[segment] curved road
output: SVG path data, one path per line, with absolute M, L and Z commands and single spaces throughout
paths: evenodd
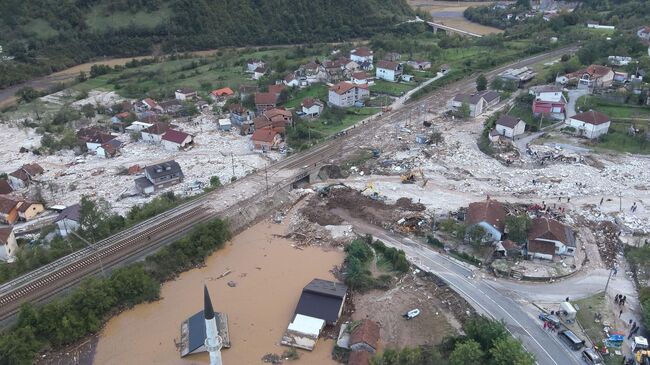
M 466 300 L 480 313 L 497 320 L 503 320 L 511 333 L 523 343 L 527 350 L 533 353 L 539 365 L 575 365 L 582 364 L 579 352 L 570 351 L 567 346 L 560 342 L 558 336 L 543 329 L 542 324 L 535 316 L 536 311 L 526 311 L 526 303 L 515 296 L 511 296 L 503 284 L 495 283 L 494 279 L 488 279 L 476 274 L 473 268 L 450 258 L 408 238 L 390 233 L 364 222 L 360 222 L 348 216 L 341 215 L 348 223 L 352 224 L 356 232 L 362 234 L 369 234 L 382 241 L 388 246 L 404 250 L 409 260 L 423 270 L 430 272 L 441 278 L 454 290 Z M 520 289 L 522 293 L 528 293 L 523 284 Z M 547 290 L 551 291 L 557 290 L 550 285 Z M 538 287 L 547 287 L 542 284 Z M 537 286 L 532 292 L 538 290 Z

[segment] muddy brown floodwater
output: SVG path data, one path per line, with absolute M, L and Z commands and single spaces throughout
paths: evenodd
M 342 251 L 334 249 L 326 251 L 318 247 L 307 247 L 301 250 L 291 247 L 291 241 L 273 235 L 283 235 L 285 227 L 265 221 L 254 226 L 233 238 L 226 246 L 209 257 L 206 262 L 206 267 L 185 272 L 177 280 L 164 284 L 161 293 L 162 299 L 156 302 L 139 305 L 111 319 L 101 333 L 93 364 L 157 364 L 209 364 L 208 354 L 191 355 L 182 360 L 174 342 L 179 339 L 180 322 L 202 309 L 203 297 L 202 285 L 206 283 L 210 291 L 215 310 L 227 313 L 232 347 L 222 351 L 224 364 L 262 364 L 261 357 L 268 353 L 280 354 L 289 348 L 279 345 L 280 340 L 290 321 L 303 287 L 314 278 L 334 280 L 330 270 L 341 263 L 344 257 Z M 300 351 L 302 357 L 290 364 L 335 365 L 330 355 L 335 342 L 319 340 L 314 352 Z M 215 278 L 229 270 L 233 271 L 222 279 Z M 228 281 L 236 281 L 236 287 L 228 287 Z

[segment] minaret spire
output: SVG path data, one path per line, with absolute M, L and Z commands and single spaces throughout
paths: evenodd
M 208 286 L 204 285 L 204 315 L 206 326 L 206 336 L 205 345 L 210 355 L 210 365 L 222 365 L 222 359 L 220 351 L 222 347 L 222 339 L 219 335 L 214 311 L 207 287 Z

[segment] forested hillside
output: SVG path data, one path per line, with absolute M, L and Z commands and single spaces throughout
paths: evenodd
M 0 44 L 3 48 L 2 56 L 14 57 L 13 61 L 0 61 L 0 88 L 17 83 L 36 75 L 49 73 L 100 56 L 130 56 L 151 54 L 155 49 L 164 52 L 208 49 L 223 46 L 234 46 L 339 41 L 352 38 L 369 36 L 414 14 L 404 0 L 140 0 L 2 0 L 0 4 Z

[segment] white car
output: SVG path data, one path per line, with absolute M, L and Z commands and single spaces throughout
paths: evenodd
M 403 315 L 404 318 L 408 320 L 412 319 L 416 317 L 420 314 L 420 310 L 418 309 L 412 309 Z

